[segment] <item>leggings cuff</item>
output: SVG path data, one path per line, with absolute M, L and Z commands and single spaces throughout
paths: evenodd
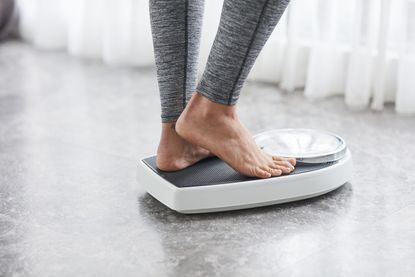
M 237 96 L 236 98 L 232 97 L 233 98 L 229 99 L 229 95 L 223 91 L 219 91 L 216 89 L 208 85 L 202 80 L 198 85 L 196 89 L 196 91 L 213 102 L 216 103 L 230 106 L 231 105 L 235 105 L 237 101 Z
M 171 116 L 172 115 L 166 116 L 161 116 L 161 122 L 164 123 L 173 123 L 177 121 L 180 116 L 180 113 L 179 115 L 175 115 Z

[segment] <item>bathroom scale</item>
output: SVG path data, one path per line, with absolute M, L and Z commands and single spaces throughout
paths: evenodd
M 169 208 L 181 213 L 203 213 L 242 209 L 283 203 L 305 199 L 322 195 L 336 189 L 352 179 L 352 156 L 346 145 L 345 141 L 340 136 L 324 131 L 305 129 L 275 129 L 258 134 L 254 136 L 257 145 L 267 153 L 284 157 L 294 157 L 297 161 L 294 171 L 289 174 L 263 179 L 241 175 L 217 157 L 207 158 L 185 169 L 172 172 L 167 172 L 159 170 L 156 165 L 156 156 L 151 156 L 140 160 L 137 170 L 137 179 L 140 185 L 151 195 Z

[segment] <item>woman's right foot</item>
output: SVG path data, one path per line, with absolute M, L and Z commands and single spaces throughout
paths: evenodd
M 282 174 L 288 174 L 294 170 L 295 163 L 295 159 L 286 159 L 268 154 L 259 149 L 254 140 L 247 130 L 238 119 L 236 113 L 235 106 L 229 106 L 212 102 L 198 93 L 195 93 L 176 123 L 176 130 L 179 135 L 191 143 L 208 150 L 231 166 L 235 170 L 244 175 L 262 178 L 268 178 L 272 176 L 278 176 Z

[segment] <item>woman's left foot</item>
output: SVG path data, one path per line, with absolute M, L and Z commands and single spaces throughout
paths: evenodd
M 157 150 L 157 157 L 156 162 L 157 166 L 160 170 L 167 171 L 175 171 L 183 169 L 190 166 L 203 159 L 207 157 L 212 156 L 209 151 L 191 143 L 186 141 L 177 134 L 175 128 L 175 123 L 162 123 L 162 133 L 158 149 Z

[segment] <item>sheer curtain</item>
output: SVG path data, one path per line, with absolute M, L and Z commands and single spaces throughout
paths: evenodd
M 360 109 L 369 107 L 375 110 L 382 110 L 385 103 L 395 103 L 395 108 L 398 113 L 405 114 L 415 113 L 415 68 L 415 0 L 292 0 L 290 6 L 262 52 L 250 75 L 249 79 L 278 83 L 281 88 L 288 91 L 303 89 L 306 97 L 319 98 L 335 95 L 343 95 L 348 106 Z M 153 59 L 148 10 L 148 0 L 119 0 L 115 2 L 108 0 L 19 0 L 21 19 L 20 27 L 23 38 L 39 47 L 47 49 L 65 49 L 72 55 L 89 58 L 100 59 L 109 64 L 141 66 L 153 64 Z M 202 70 L 217 28 L 222 1 L 205 1 L 204 33 L 202 38 L 200 66 Z
M 24 39 L 43 49 L 64 49 L 72 55 L 88 58 L 101 59 L 106 63 L 118 65 L 131 65 L 140 66 L 153 64 L 153 56 L 147 0 L 119 0 L 115 1 L 105 0 L 18 0 L 18 4 L 20 16 L 20 33 Z

